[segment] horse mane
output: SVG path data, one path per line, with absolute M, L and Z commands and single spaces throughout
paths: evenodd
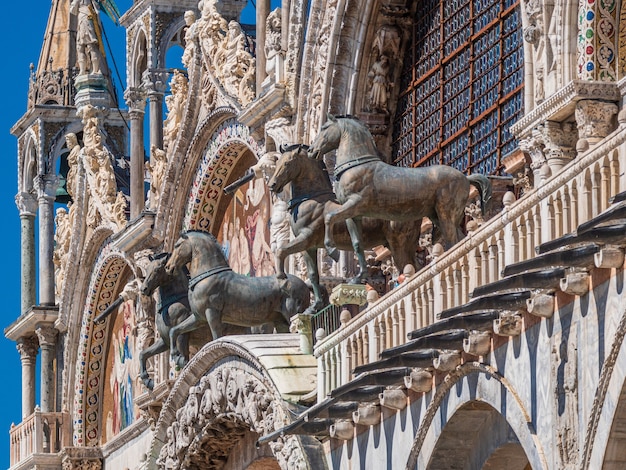
M 281 145 L 280 147 L 280 151 L 281 153 L 285 153 L 290 152 L 297 149 L 298 150 L 304 149 L 304 150 L 308 151 L 309 147 L 308 145 L 304 144 L 292 144 L 287 146 Z
M 368 140 L 373 140 L 373 137 L 368 127 L 358 118 L 354 116 L 348 115 L 341 115 L 339 116 L 334 116 L 337 118 L 339 123 L 343 126 L 348 126 L 357 133 L 359 139 L 362 137 Z
M 228 261 L 224 255 L 222 248 L 224 247 L 219 243 L 217 239 L 212 233 L 197 229 L 192 229 L 185 231 L 180 235 L 200 235 L 200 236 L 208 239 L 208 240 L 216 245 L 220 248 L 218 251 L 222 256 L 227 263 Z

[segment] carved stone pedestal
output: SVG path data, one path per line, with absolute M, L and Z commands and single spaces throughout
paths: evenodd
M 78 111 L 86 105 L 90 104 L 98 108 L 110 108 L 114 105 L 111 101 L 111 96 L 107 88 L 107 81 L 103 74 L 91 74 L 87 75 L 78 75 L 75 80 L 75 85 L 77 92 L 75 98 L 75 105 Z
M 341 284 L 333 288 L 330 298 L 330 303 L 336 305 L 357 305 L 362 306 L 367 303 L 367 293 L 365 285 L 347 284 Z

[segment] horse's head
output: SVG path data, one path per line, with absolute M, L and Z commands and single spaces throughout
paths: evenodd
M 329 114 L 328 119 L 322 126 L 319 133 L 314 140 L 309 150 L 309 157 L 316 159 L 320 159 L 323 155 L 332 150 L 337 149 L 340 143 L 342 135 L 341 127 L 338 119 L 334 116 Z
M 165 268 L 166 264 L 169 259 L 170 255 L 169 253 L 162 253 L 149 257 L 150 261 L 151 261 L 147 268 L 146 275 L 140 289 L 142 294 L 146 296 L 152 295 L 155 289 L 169 280 L 171 276 L 166 273 Z
M 174 274 L 175 270 L 190 262 L 192 257 L 192 247 L 188 235 L 183 233 L 174 245 L 174 248 L 165 265 L 165 272 L 170 276 Z
M 286 147 L 281 145 L 281 156 L 276 163 L 276 167 L 273 175 L 268 182 L 268 186 L 271 191 L 275 193 L 280 193 L 284 188 L 286 184 L 295 180 L 302 168 L 302 159 L 306 158 L 306 154 L 308 150 L 308 145 L 297 144 Z

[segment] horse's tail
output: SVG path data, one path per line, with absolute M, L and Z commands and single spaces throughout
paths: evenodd
M 471 185 L 475 186 L 478 190 L 480 194 L 481 202 L 481 211 L 483 215 L 485 214 L 486 204 L 491 199 L 492 193 L 492 186 L 491 182 L 485 175 L 481 174 L 474 174 L 467 176 L 467 178 Z

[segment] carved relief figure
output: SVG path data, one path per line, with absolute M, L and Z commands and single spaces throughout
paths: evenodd
M 185 43 L 184 52 L 181 61 L 185 67 L 189 67 L 190 62 L 195 53 L 195 40 L 197 37 L 197 28 L 195 12 L 191 10 L 187 10 L 184 15 L 184 19 L 186 24 L 186 29 L 184 37 Z
M 158 205 L 160 195 L 162 191 L 163 184 L 167 162 L 166 152 L 164 150 L 160 149 L 153 145 L 151 149 L 151 161 L 147 164 L 147 168 L 150 173 L 150 182 L 149 205 L 149 209 L 155 209 Z
M 276 7 L 268 16 L 266 20 L 266 40 L 265 44 L 266 66 L 267 75 L 269 80 L 274 81 L 281 78 L 282 74 L 278 67 L 282 67 L 281 46 L 281 32 L 282 24 L 281 9 Z
M 70 12 L 77 17 L 77 30 L 76 43 L 80 76 L 81 75 L 92 73 L 102 73 L 102 67 L 105 65 L 101 48 L 100 36 L 99 32 L 101 29 L 96 2 L 89 0 L 73 0 L 70 8 Z
M 188 91 L 188 80 L 182 73 L 177 70 L 173 75 L 170 83 L 171 95 L 166 98 L 166 104 L 168 111 L 164 124 L 163 135 L 164 133 L 164 146 L 167 150 L 171 144 L 175 141 L 179 130 L 183 115 L 184 107 Z

